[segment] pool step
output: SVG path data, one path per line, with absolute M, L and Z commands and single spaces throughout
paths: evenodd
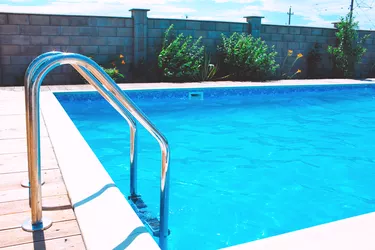
M 135 195 L 137 196 L 129 196 L 128 199 L 131 200 L 138 210 L 139 209 L 143 209 L 147 207 L 147 206 L 142 199 L 140 195 Z
M 146 210 L 147 206 L 145 202 L 142 199 L 140 195 L 135 195 L 137 196 L 129 196 L 128 198 L 131 202 L 132 207 L 135 212 L 136 212 L 138 216 L 150 229 L 155 237 L 159 237 L 160 235 L 160 222 L 158 218 L 154 217 L 151 213 Z M 170 230 L 168 228 L 168 235 L 170 234 Z

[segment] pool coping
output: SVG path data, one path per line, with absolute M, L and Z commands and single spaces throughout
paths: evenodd
M 57 159 L 86 245 L 88 249 L 124 249 L 125 245 L 129 249 L 159 249 L 156 243 L 108 174 L 56 98 L 52 92 L 96 91 L 89 85 L 69 85 L 67 86 L 43 86 L 45 91 L 41 93 L 41 108 L 47 129 L 54 147 Z M 375 223 L 367 223 L 365 227 L 362 227 L 364 221 L 375 222 L 375 213 L 370 213 L 288 233 L 230 247 L 223 249 L 249 249 L 253 250 L 264 249 L 285 249 L 289 250 L 316 249 L 354 249 L 344 247 L 356 245 L 356 242 L 366 242 L 368 248 L 353 248 L 365 250 L 375 245 L 375 238 L 371 237 L 375 232 Z M 375 79 L 364 81 L 339 79 L 319 80 L 299 80 L 258 83 L 239 82 L 189 83 L 177 84 L 169 83 L 147 84 L 118 84 L 123 90 L 162 89 L 230 87 L 293 86 L 320 85 L 375 84 Z M 348 232 L 361 232 L 354 238 L 348 236 Z M 92 219 L 101 214 L 105 219 Z M 341 234 L 331 234 L 332 230 L 339 232 L 341 228 Z M 81 179 L 90 172 L 90 178 Z M 365 239 L 361 236 L 366 235 L 366 231 L 370 236 Z M 325 242 L 325 246 L 319 245 L 319 242 Z M 102 233 L 110 230 L 111 233 Z
M 146 228 L 131 207 L 82 136 L 51 91 L 41 93 L 41 109 L 50 138 L 68 193 L 73 208 L 87 249 L 96 249 L 100 250 L 105 249 L 159 249 L 158 245 L 153 239 Z M 89 179 L 85 177 L 89 174 Z
M 314 86 L 337 85 L 362 85 L 375 84 L 375 78 L 371 78 L 367 79 L 360 80 L 344 79 L 323 79 L 315 80 L 317 79 L 309 80 L 286 80 L 263 82 L 233 82 L 229 81 L 225 82 L 224 81 L 216 82 L 199 82 L 177 83 L 170 83 L 166 82 L 156 83 L 118 83 L 118 84 L 122 90 L 130 90 L 175 89 L 204 88 L 216 88 L 239 87 L 262 87 L 303 86 Z M 49 91 L 58 92 L 91 91 L 95 91 L 95 89 L 87 84 L 85 85 L 77 85 L 43 86 L 49 88 Z

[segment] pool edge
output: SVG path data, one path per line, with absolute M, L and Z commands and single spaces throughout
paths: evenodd
M 343 85 L 368 85 L 375 84 L 375 78 L 373 79 L 362 80 L 342 79 L 332 79 L 298 80 L 285 80 L 266 82 L 204 82 L 182 83 L 169 83 L 165 82 L 159 83 L 120 83 L 118 84 L 122 90 L 145 90 L 172 89 L 178 89 L 201 88 L 214 88 L 237 87 L 267 87 L 298 86 Z M 85 84 L 87 85 L 72 85 L 50 86 L 45 86 L 49 88 L 49 91 L 58 92 L 70 92 L 79 91 L 83 92 L 92 91 L 96 91 L 91 85 Z
M 41 110 L 62 175 L 87 249 L 122 249 L 126 248 L 133 249 L 159 249 L 157 244 L 149 233 L 147 229 L 140 220 L 104 168 L 64 110 L 52 92 L 41 92 Z
M 223 250 L 295 250 L 331 250 L 335 249 L 346 250 L 373 250 L 375 247 L 375 212 L 365 214 L 348 218 L 319 225 L 263 239 L 237 245 L 220 249 Z

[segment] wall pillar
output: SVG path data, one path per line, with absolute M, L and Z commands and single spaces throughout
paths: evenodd
M 338 24 L 341 22 L 337 21 L 339 22 L 335 22 L 331 23 L 335 26 L 333 27 L 337 29 L 338 28 Z
M 265 17 L 259 16 L 248 16 L 244 17 L 249 25 L 249 33 L 255 38 L 259 38 L 261 34 L 261 20 Z
M 146 61 L 147 59 L 147 42 L 148 22 L 147 13 L 150 9 L 131 9 L 131 14 L 133 21 L 133 50 L 134 64 L 136 65 L 142 60 Z

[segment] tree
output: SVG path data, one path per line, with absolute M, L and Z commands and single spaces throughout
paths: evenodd
M 354 76 L 355 70 L 355 65 L 360 62 L 362 58 L 366 51 L 366 48 L 362 47 L 367 38 L 368 39 L 370 35 L 365 35 L 360 40 L 357 32 L 358 26 L 358 22 L 354 22 L 354 16 L 351 20 L 349 13 L 346 17 L 341 17 L 340 21 L 337 26 L 338 30 L 336 33 L 337 41 L 337 47 L 329 46 L 328 49 L 328 53 L 332 55 L 334 64 L 334 73 L 335 77 L 346 77 L 350 78 Z

